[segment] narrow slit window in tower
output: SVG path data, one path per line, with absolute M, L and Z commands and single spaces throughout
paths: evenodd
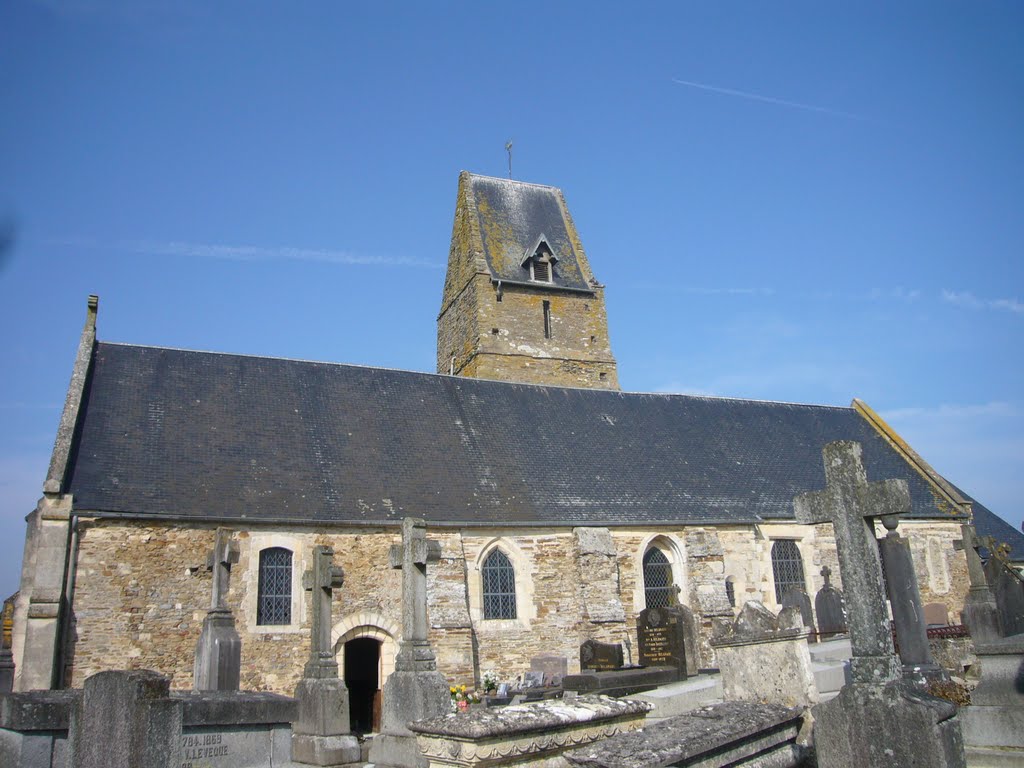
M 551 322 L 550 301 L 544 300 L 543 303 L 544 331 L 545 338 L 550 339 L 551 337 Z

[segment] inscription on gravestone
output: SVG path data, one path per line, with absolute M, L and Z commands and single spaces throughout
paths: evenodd
M 580 663 L 581 669 L 600 671 L 616 670 L 623 666 L 623 653 L 621 645 L 603 643 L 593 640 L 587 640 L 580 647 Z
M 669 607 L 667 608 L 648 608 L 640 612 L 637 623 L 639 664 L 647 666 L 672 667 L 678 671 L 679 679 L 687 678 L 684 620 L 680 612 Z
M 197 768 L 212 765 L 211 760 L 228 757 L 231 753 L 224 734 L 217 733 L 188 734 L 181 737 L 181 768 Z M 223 762 L 217 759 L 217 763 Z

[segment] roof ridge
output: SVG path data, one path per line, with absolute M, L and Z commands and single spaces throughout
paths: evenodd
M 534 187 L 558 191 L 561 191 L 561 188 L 551 185 L 508 178 L 498 177 L 466 171 L 471 178 L 488 180 Z

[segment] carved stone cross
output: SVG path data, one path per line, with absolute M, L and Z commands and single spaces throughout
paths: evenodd
M 965 551 L 969 575 L 971 589 L 988 588 L 987 579 L 978 549 L 979 543 L 974 525 L 961 525 L 961 539 L 954 542 L 954 549 Z
M 910 510 L 909 488 L 903 479 L 869 483 L 861 459 L 861 445 L 851 441 L 836 441 L 825 446 L 823 452 L 826 486 L 824 490 L 800 495 L 794 498 L 794 508 L 797 520 L 804 523 L 832 522 L 834 529 L 841 573 L 846 595 L 846 608 L 853 655 L 851 670 L 853 682 L 882 684 L 900 678 L 900 663 L 895 656 L 886 604 L 886 595 L 872 518 L 904 513 Z
M 226 528 L 217 528 L 214 547 L 207 559 L 207 568 L 212 571 L 213 576 L 212 583 L 211 610 L 219 611 L 228 610 L 226 603 L 229 587 L 231 566 L 239 561 L 239 551 L 236 542 L 232 539 L 230 530 Z
M 428 640 L 426 568 L 428 563 L 437 562 L 441 555 L 440 542 L 426 539 L 426 523 L 423 519 L 405 518 L 402 524 L 402 545 L 392 545 L 389 552 L 390 567 L 402 570 L 402 617 L 403 635 L 395 667 L 420 670 L 437 668 Z
M 822 567 L 820 573 L 823 578 L 823 588 L 827 588 L 831 587 L 830 579 L 831 569 L 827 565 Z
M 344 582 L 344 573 L 342 567 L 333 565 L 334 550 L 330 546 L 318 545 L 313 548 L 313 563 L 311 569 L 303 574 L 303 588 L 312 592 L 312 627 L 310 657 L 304 669 L 304 678 L 332 678 L 338 676 L 338 666 L 331 643 L 331 624 L 333 589 L 342 587 Z

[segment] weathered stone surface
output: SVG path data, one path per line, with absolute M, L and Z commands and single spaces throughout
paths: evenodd
M 141 765 L 147 768 L 177 768 L 180 764 L 179 752 L 182 729 L 182 703 L 169 697 L 169 679 L 151 670 L 101 672 L 88 679 L 81 697 L 74 700 L 69 726 L 72 764 L 78 768 L 133 768 Z
M 581 768 L 635 768 L 639 766 L 724 766 L 766 755 L 788 756 L 788 760 L 769 763 L 776 766 L 796 765 L 801 755 L 794 745 L 802 723 L 802 711 L 773 704 L 727 702 L 697 710 L 649 725 L 641 732 L 621 734 L 591 746 L 569 752 L 564 756 L 569 764 Z M 759 765 L 753 762 L 742 764 Z
M 432 766 L 465 766 L 506 764 L 563 765 L 558 756 L 566 750 L 641 726 L 650 705 L 644 702 L 612 699 L 607 697 L 581 696 L 571 703 L 557 700 L 530 703 L 434 718 L 414 725 L 422 751 Z
M 624 622 L 625 614 L 620 597 L 619 577 L 614 540 L 608 528 L 581 527 L 572 529 L 577 551 L 577 584 L 585 618 L 594 623 Z
M 771 702 L 789 706 L 815 704 L 819 698 L 807 643 L 808 633 L 796 607 L 784 608 L 777 617 L 759 603 L 748 602 L 732 625 L 718 625 L 711 645 L 715 648 L 721 672 L 724 697 L 727 701 Z
M 956 705 L 924 694 L 901 680 L 882 685 L 857 683 L 846 685 L 834 699 L 816 706 L 812 711 L 815 719 L 814 736 L 819 768 L 888 768 L 892 766 L 919 768 L 964 768 L 964 751 Z
M 1024 765 L 1024 635 L 1016 635 L 1002 640 L 977 646 L 978 659 L 981 669 L 981 681 L 971 694 L 971 706 L 961 709 L 964 741 L 968 748 L 969 759 L 978 749 L 997 750 L 1011 764 Z
M 1024 633 L 1024 580 L 1006 564 L 992 556 L 985 565 L 985 573 L 999 613 L 1001 627 L 1004 637 Z
M 532 658 L 530 663 L 531 671 L 537 671 L 543 674 L 545 679 L 545 684 L 560 685 L 562 680 L 568 673 L 568 660 L 565 656 L 543 655 Z
M 885 595 L 877 544 L 871 518 L 904 513 L 910 506 L 909 491 L 905 480 L 893 480 L 869 484 L 861 459 L 861 445 L 848 441 L 838 441 L 826 445 L 823 452 L 826 486 L 824 491 L 805 494 L 793 498 L 797 520 L 818 523 L 831 520 L 834 526 L 843 581 L 846 587 L 846 605 L 854 657 L 851 661 L 852 678 L 857 682 L 884 683 L 899 677 L 885 603 Z
M 644 667 L 639 668 L 605 671 L 584 671 L 579 674 L 567 675 L 562 682 L 564 690 L 615 696 L 624 696 L 650 690 L 656 687 L 678 681 L 678 667 Z
M 240 684 L 241 664 L 241 640 L 236 630 L 234 617 L 232 611 L 221 608 L 209 611 L 203 622 L 203 626 L 196 649 L 193 678 L 195 690 L 206 691 L 227 691 L 238 690 Z
M 893 618 L 893 622 L 905 675 L 918 682 L 944 677 L 943 673 L 931 656 L 924 613 L 909 545 L 896 531 L 898 518 L 892 516 L 882 519 L 888 534 L 879 541 L 880 552 L 886 576 L 886 587 Z

